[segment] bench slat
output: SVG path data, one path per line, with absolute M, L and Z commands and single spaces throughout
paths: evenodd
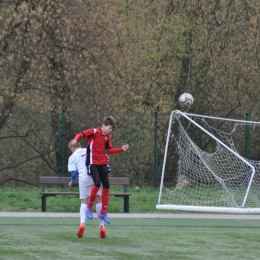
M 67 184 L 70 182 L 71 178 L 69 177 L 65 177 L 47 176 L 40 176 L 40 184 Z M 109 177 L 109 181 L 111 185 L 130 185 L 130 181 L 128 177 Z M 78 184 L 78 177 L 75 182 L 75 184 Z
M 52 191 L 54 192 L 40 192 L 40 194 L 45 195 L 79 195 L 79 192 L 56 192 Z
M 47 192 L 40 192 L 41 195 L 79 195 L 79 192 L 61 192 L 49 191 L 51 192 L 45 191 Z M 132 194 L 130 193 L 126 193 L 122 192 L 124 193 L 116 192 L 112 192 L 110 193 L 109 194 L 109 195 L 116 196 L 129 196 Z

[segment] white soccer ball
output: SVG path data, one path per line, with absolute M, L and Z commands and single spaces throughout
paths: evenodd
M 194 100 L 192 95 L 188 93 L 183 93 L 179 98 L 179 102 L 181 107 L 186 108 L 190 107 L 193 104 Z

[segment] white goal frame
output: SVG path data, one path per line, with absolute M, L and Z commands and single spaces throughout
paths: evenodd
M 171 112 L 169 122 L 168 130 L 165 147 L 161 178 L 158 202 L 155 209 L 162 210 L 171 210 L 184 211 L 201 212 L 224 213 L 245 213 L 243 214 L 252 213 L 256 213 L 254 214 L 260 213 L 260 208 L 250 208 L 245 206 L 247 199 L 255 174 L 255 167 L 251 164 L 244 158 L 225 144 L 215 136 L 208 131 L 196 122 L 190 117 L 194 116 L 204 118 L 222 120 L 237 122 L 248 124 L 249 123 L 256 124 L 260 125 L 260 122 L 241 120 L 237 120 L 225 118 L 213 117 L 209 116 L 186 113 L 179 110 L 175 110 Z M 175 116 L 181 116 L 188 120 L 190 124 L 192 124 L 197 127 L 217 142 L 232 153 L 249 167 L 251 171 L 251 174 L 245 194 L 242 205 L 238 207 L 232 207 L 210 206 L 204 206 L 184 205 L 166 204 L 162 203 L 162 195 L 164 183 L 165 172 L 167 157 L 169 143 L 170 141 L 171 129 L 173 121 Z

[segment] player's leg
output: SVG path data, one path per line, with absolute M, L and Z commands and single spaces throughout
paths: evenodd
M 86 212 L 87 216 L 89 219 L 93 219 L 93 212 L 92 210 L 93 204 L 96 198 L 97 193 L 101 185 L 101 183 L 98 170 L 96 166 L 94 165 L 90 165 L 88 168 L 89 174 L 92 177 L 94 184 L 91 189 L 89 201 Z
M 81 203 L 80 208 L 80 226 L 78 230 L 77 234 L 79 238 L 83 237 L 84 232 L 85 228 L 85 224 L 86 216 L 85 214 L 87 206 L 88 200 L 88 195 L 87 186 L 82 186 L 84 185 L 79 184 L 79 190 Z
M 96 206 L 96 211 L 97 215 L 99 215 L 101 211 L 102 207 L 101 198 L 102 188 L 100 188 L 97 194 L 95 202 Z M 106 238 L 105 223 L 103 219 L 99 218 L 97 219 L 99 219 L 100 229 L 100 238 Z
M 96 211 L 97 215 L 99 215 L 101 211 L 102 207 L 102 201 L 101 197 L 102 189 L 100 188 L 96 197 L 95 203 L 96 207 Z M 105 224 L 104 220 L 103 220 L 99 218 L 99 222 L 100 226 L 104 226 L 104 222 Z
M 103 219 L 99 218 L 97 219 L 99 219 L 100 231 L 100 238 L 106 238 L 105 223 Z M 101 199 L 102 198 L 98 195 L 97 194 L 96 201 L 96 211 L 98 215 L 100 214 L 102 206 Z
M 106 213 L 107 211 L 109 200 L 109 194 L 110 188 L 109 179 L 108 174 L 109 176 L 110 169 L 109 165 L 103 165 L 103 166 L 102 170 L 99 171 L 101 182 L 103 187 L 102 194 L 102 209 L 99 215 L 98 214 L 99 218 L 103 219 L 106 223 L 110 224 L 110 220 L 108 218 Z
M 88 200 L 89 199 L 85 198 L 81 200 L 80 215 L 80 223 L 85 223 L 86 211 Z
M 102 205 L 101 200 L 102 186 L 101 186 L 96 195 L 95 201 L 94 202 L 96 206 L 96 212 L 98 215 L 101 211 Z M 100 238 L 106 238 L 105 224 L 104 220 L 103 220 L 99 218 L 100 234 Z M 86 196 L 88 197 L 87 200 L 87 204 L 89 201 L 89 199 L 91 191 L 93 184 L 89 184 L 86 188 Z

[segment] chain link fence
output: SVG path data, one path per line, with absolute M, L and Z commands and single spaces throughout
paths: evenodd
M 83 130 L 94 127 L 100 127 L 104 116 L 113 115 L 117 121 L 116 128 L 112 133 L 113 147 L 119 147 L 127 143 L 131 146 L 128 151 L 124 153 L 110 155 L 110 165 L 112 169 L 111 176 L 127 176 L 131 178 L 131 183 L 139 186 L 148 185 L 159 185 L 159 180 L 160 164 L 163 157 L 162 151 L 165 144 L 169 114 L 160 114 L 152 112 L 135 113 L 131 112 L 114 113 L 110 111 L 102 111 L 93 115 L 87 111 L 46 111 L 48 112 L 16 110 L 8 119 L 2 127 L 0 141 L 1 141 L 0 156 L 1 167 L 0 170 L 0 186 L 9 185 L 16 186 L 31 185 L 38 186 L 39 180 L 39 176 L 47 175 L 54 176 L 70 176 L 67 170 L 67 164 L 70 151 L 67 146 L 69 142 L 75 135 Z M 81 139 L 81 143 L 84 148 L 85 140 Z
M 120 147 L 128 142 L 130 147 L 128 151 L 124 153 L 110 155 L 111 176 L 126 176 L 130 177 L 132 185 L 142 186 L 146 185 L 153 186 L 159 186 L 162 166 L 170 113 L 144 112 L 125 112 L 101 111 L 94 113 L 86 111 L 46 111 L 48 112 L 16 110 L 12 114 L 1 128 L 0 169 L 0 186 L 10 185 L 15 186 L 32 185 L 39 186 L 39 176 L 47 175 L 54 176 L 70 176 L 67 170 L 67 164 L 70 151 L 67 146 L 69 142 L 75 135 L 83 130 L 94 127 L 100 127 L 104 116 L 113 115 L 117 121 L 116 128 L 112 133 L 113 147 Z M 250 133 L 247 137 L 241 132 L 241 147 L 245 147 L 246 137 L 249 141 L 249 157 L 256 159 L 258 152 L 258 143 L 254 142 L 256 136 L 260 136 L 258 132 L 253 135 Z M 166 172 L 165 178 L 174 180 L 177 164 L 175 149 L 170 149 L 171 163 L 167 167 L 172 168 Z M 245 119 L 245 115 L 240 115 L 234 118 Z M 84 148 L 85 140 L 81 139 L 81 143 Z

